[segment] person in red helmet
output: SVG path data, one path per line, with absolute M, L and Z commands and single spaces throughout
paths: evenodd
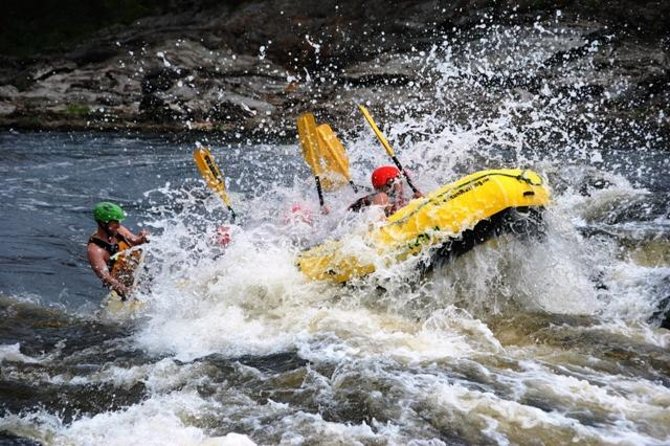
M 405 197 L 405 192 L 402 181 L 402 175 L 400 171 L 396 166 L 386 165 L 377 168 L 372 173 L 371 178 L 371 182 L 375 192 L 359 199 L 348 207 L 349 210 L 357 212 L 368 206 L 378 206 L 382 207 L 386 216 L 389 216 L 407 204 L 407 200 Z M 423 195 L 420 192 L 414 193 L 414 199 Z

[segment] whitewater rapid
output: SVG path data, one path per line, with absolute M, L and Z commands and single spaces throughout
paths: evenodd
M 400 65 L 414 65 L 432 90 L 418 89 L 414 103 L 387 105 L 391 110 L 382 127 L 420 189 L 427 191 L 481 168 L 528 167 L 544 175 L 552 190 L 552 204 L 545 211 L 546 235 L 538 240 L 501 236 L 424 275 L 418 258 L 379 268 L 368 278 L 346 286 L 308 281 L 294 265 L 298 251 L 328 238 L 364 231 L 377 217 L 367 214 L 354 219 L 344 210 L 357 196 L 347 188 L 326 195 L 331 213 L 321 214 L 314 186 L 296 142 L 263 144 L 132 137 L 125 135 L 3 134 L 2 197 L 10 209 L 0 217 L 6 242 L 1 255 L 10 270 L 2 275 L 0 359 L 5 400 L 0 413 L 0 431 L 10 442 L 25 439 L 45 444 L 125 445 L 342 444 L 435 445 L 456 444 L 668 444 L 670 440 L 670 332 L 660 328 L 660 311 L 670 295 L 667 147 L 655 144 L 601 147 L 604 132 L 617 131 L 594 118 L 599 99 L 574 100 L 585 78 L 599 76 L 592 61 L 602 43 L 593 43 L 583 60 L 565 67 L 565 74 L 532 93 L 491 83 L 501 71 L 535 74 L 554 51 L 584 44 L 582 34 L 538 24 L 532 28 L 493 27 L 480 39 L 461 43 L 445 38 L 428 50 L 397 58 Z M 130 211 L 129 226 L 148 228 L 152 234 L 136 297 L 146 303 L 139 312 L 119 315 L 107 314 L 98 305 L 104 293 L 92 276 L 81 253 L 90 228 L 89 205 L 101 198 L 119 200 Z M 362 127 L 338 130 L 349 152 L 354 182 L 365 186 L 371 167 L 390 162 L 372 134 Z M 239 222 L 231 222 L 224 205 L 200 180 L 190 157 L 195 141 L 211 146 L 225 173 Z M 215 240 L 220 225 L 229 226 L 233 242 L 224 247 Z M 500 100 L 493 110 L 467 96 Z M 290 212 L 296 203 L 309 215 L 310 224 Z M 618 78 L 608 94 L 616 95 Z

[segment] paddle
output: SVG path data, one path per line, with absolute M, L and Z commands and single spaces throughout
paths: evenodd
M 236 215 L 232 208 L 230 199 L 226 190 L 225 182 L 221 171 L 211 155 L 209 148 L 198 147 L 194 152 L 193 156 L 196 164 L 202 176 L 205 180 L 207 185 L 220 196 L 230 212 L 232 220 L 235 221 Z
M 316 122 L 314 116 L 310 113 L 306 113 L 299 116 L 297 122 L 298 131 L 300 144 L 303 152 L 303 156 L 310 168 L 313 174 L 315 179 L 320 206 L 323 207 L 324 203 L 322 188 L 320 179 L 321 173 L 321 165 L 318 156 L 318 144 L 316 130 Z
M 367 108 L 362 105 L 357 105 L 368 123 L 374 132 L 377 138 L 385 149 L 388 154 L 392 159 L 405 178 L 410 187 L 415 194 L 421 194 L 415 186 L 414 186 L 406 172 L 397 158 L 391 146 L 378 127 L 367 109 Z
M 343 176 L 349 183 L 357 194 L 358 189 L 352 180 L 349 169 L 349 161 L 344 147 L 331 128 L 328 124 L 322 124 L 317 127 L 317 132 L 321 144 L 318 146 L 324 148 L 321 152 L 322 158 L 324 158 L 331 169 Z

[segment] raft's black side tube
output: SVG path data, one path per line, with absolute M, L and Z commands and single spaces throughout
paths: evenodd
M 449 239 L 433 251 L 430 257 L 430 264 L 422 264 L 422 270 L 427 272 L 436 267 L 442 266 L 454 259 L 466 253 L 476 246 L 505 233 L 512 233 L 524 237 L 533 237 L 541 239 L 545 236 L 543 217 L 544 207 L 519 207 L 506 209 L 492 216 L 477 223 L 473 228 L 464 231 L 457 237 Z

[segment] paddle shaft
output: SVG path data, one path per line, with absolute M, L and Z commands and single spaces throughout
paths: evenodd
M 421 194 L 413 184 L 410 178 L 396 156 L 393 149 L 376 124 L 366 107 L 359 105 L 359 108 L 363 115 L 375 134 L 377 138 L 400 171 L 406 180 L 408 184 L 414 193 Z
M 414 193 L 419 194 L 421 194 L 420 193 L 416 187 L 415 187 L 406 171 L 404 169 L 399 161 L 395 155 L 391 155 L 391 157 L 395 164 L 401 172 L 410 187 Z
M 315 175 L 315 179 L 317 190 L 320 206 L 323 207 L 324 205 L 324 200 L 321 183 L 320 179 L 318 175 Z

